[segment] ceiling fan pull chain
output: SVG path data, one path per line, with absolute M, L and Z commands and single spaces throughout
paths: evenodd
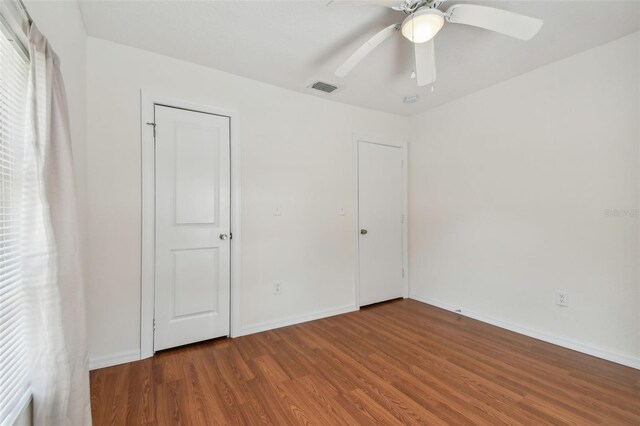
M 418 66 L 417 63 L 416 51 L 414 47 L 413 52 L 413 56 L 414 68 L 411 74 L 411 78 L 415 80 L 417 73 L 416 71 Z M 415 28 L 413 20 L 413 14 L 412 16 L 412 38 L 415 38 Z

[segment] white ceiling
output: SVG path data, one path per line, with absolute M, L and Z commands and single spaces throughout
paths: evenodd
M 89 35 L 174 57 L 282 87 L 368 108 L 404 115 L 411 115 L 442 104 L 549 63 L 637 31 L 640 27 L 640 1 L 447 1 L 441 9 L 457 3 L 485 4 L 543 19 L 545 23 L 540 33 L 528 43 L 469 26 L 447 24 L 436 37 L 436 56 L 438 77 L 433 92 L 428 88 L 418 88 L 410 76 L 412 65 L 412 45 L 399 34 L 386 41 L 345 78 L 337 78 L 332 73 L 352 52 L 377 31 L 390 24 L 403 21 L 404 14 L 383 7 L 346 4 L 326 6 L 326 1 L 146 1 L 81 1 L 81 10 Z M 328 95 L 307 89 L 308 85 L 317 80 L 338 84 L 340 90 Z M 403 96 L 420 94 L 420 101 L 412 105 L 402 104 Z

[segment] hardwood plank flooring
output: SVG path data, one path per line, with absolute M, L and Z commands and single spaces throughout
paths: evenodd
M 539 341 L 411 300 L 397 300 L 351 313 L 234 339 L 220 339 L 157 353 L 153 358 L 91 372 L 91 394 L 94 425 L 220 425 L 224 424 L 321 425 L 361 424 L 538 425 L 640 425 L 640 371 Z

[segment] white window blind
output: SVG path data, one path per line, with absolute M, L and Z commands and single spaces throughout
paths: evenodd
M 0 22 L 0 269 L 0 424 L 13 421 L 9 418 L 24 404 L 24 398 L 28 396 L 29 385 L 24 333 L 23 301 L 21 239 L 21 221 L 22 193 L 21 170 L 25 128 L 26 95 L 28 71 L 28 62 L 11 40 L 11 34 Z

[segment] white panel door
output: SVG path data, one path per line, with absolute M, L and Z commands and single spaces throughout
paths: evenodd
M 359 268 L 360 306 L 397 298 L 403 296 L 403 254 L 402 225 L 403 197 L 402 150 L 398 147 L 358 141 L 358 152 L 359 254 Z
M 156 191 L 155 320 L 154 351 L 223 336 L 229 335 L 230 292 L 230 121 L 227 117 L 155 105 L 156 141 L 155 159 Z

